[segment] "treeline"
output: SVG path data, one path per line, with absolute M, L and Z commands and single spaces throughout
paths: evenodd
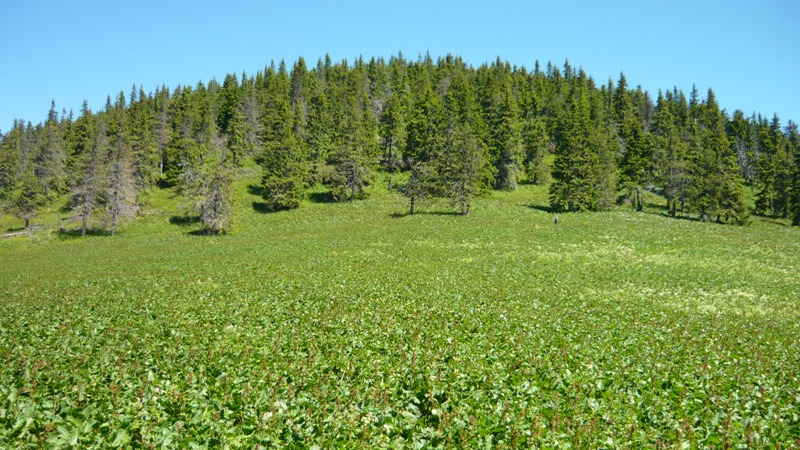
M 754 212 L 800 221 L 800 147 L 797 124 L 736 111 L 730 116 L 720 108 L 710 88 L 703 99 L 695 88 L 688 96 L 676 88 L 659 94 L 655 100 L 640 88 L 631 89 L 625 77 L 598 85 L 579 68 L 535 65 L 532 71 L 499 60 L 473 68 L 455 55 L 433 60 L 429 55 L 410 62 L 400 55 L 388 59 L 334 63 L 327 57 L 310 69 L 301 57 L 289 69 L 283 61 L 251 76 L 227 75 L 224 80 L 146 93 L 140 88 L 108 100 L 103 111 L 92 112 L 85 103 L 77 118 L 52 106 L 46 121 L 37 125 L 17 121 L 0 141 L 0 206 L 28 223 L 42 206 L 70 193 L 70 205 L 85 234 L 91 216 L 102 212 L 112 234 L 120 220 L 138 212 L 140 195 L 160 183 L 175 187 L 188 198 L 210 233 L 225 232 L 231 225 L 230 183 L 243 163 L 256 160 L 263 172 L 261 190 L 268 208 L 274 211 L 299 207 L 309 185 L 325 184 L 336 201 L 360 199 L 377 171 L 387 172 L 389 186 L 407 195 L 412 215 L 417 200 L 427 197 L 447 198 L 460 213 L 468 215 L 474 198 L 490 190 L 514 190 L 520 182 L 550 183 L 550 204 L 557 211 L 603 210 L 622 203 L 642 211 L 645 190 L 664 196 L 670 215 L 691 214 L 702 219 L 747 224 L 751 211 L 745 201 L 745 188 L 755 193 Z M 393 180 L 399 171 L 407 174 L 399 187 Z M 552 154 L 553 164 L 544 162 Z

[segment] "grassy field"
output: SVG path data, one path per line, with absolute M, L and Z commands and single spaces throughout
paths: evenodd
M 238 183 L 234 233 L 220 237 L 196 236 L 200 224 L 173 219 L 181 213 L 170 191 L 154 191 L 143 216 L 127 224 L 116 236 L 58 237 L 45 228 L 32 238 L 0 239 L 0 448 L 214 447 L 242 448 L 797 448 L 800 436 L 800 230 L 757 218 L 749 228 L 664 218 L 656 206 L 641 214 L 625 209 L 605 213 L 561 214 L 557 227 L 546 207 L 546 189 L 530 186 L 478 200 L 470 217 L 451 215 L 445 205 L 427 204 L 420 215 L 406 216 L 406 199 L 376 188 L 369 200 L 348 204 L 305 203 L 299 210 L 264 215 L 246 180 Z M 19 227 L 19 220 L 3 216 L 0 229 Z M 34 222 L 54 224 L 55 209 Z

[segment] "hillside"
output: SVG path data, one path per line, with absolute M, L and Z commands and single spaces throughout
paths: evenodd
M 373 183 L 368 199 L 345 204 L 306 201 L 296 210 L 264 214 L 257 188 L 261 176 L 255 171 L 234 183 L 235 211 L 232 233 L 220 236 L 197 236 L 202 225 L 183 218 L 182 200 L 170 189 L 153 189 L 137 219 L 123 223 L 116 236 L 56 236 L 51 230 L 57 206 L 48 207 L 35 222 L 46 227 L 31 238 L 0 239 L 0 446 L 21 448 L 110 446 L 350 448 L 563 447 L 697 447 L 788 447 L 800 440 L 800 320 L 800 229 L 757 217 L 747 228 L 669 218 L 653 196 L 642 213 L 628 208 L 595 213 L 562 213 L 556 226 L 547 206 L 547 186 L 522 185 L 514 192 L 494 192 L 476 200 L 470 216 L 455 215 L 445 203 L 422 203 L 419 215 L 407 216 L 408 200 Z M 21 226 L 19 219 L 2 216 L 0 230 Z

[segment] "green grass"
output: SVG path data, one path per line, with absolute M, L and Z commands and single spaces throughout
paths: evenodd
M 0 447 L 131 447 L 450 448 L 643 448 L 792 447 L 800 438 L 800 229 L 757 219 L 747 228 L 665 218 L 656 204 L 643 213 L 622 209 L 605 213 L 561 214 L 558 227 L 546 209 L 546 188 L 529 186 L 478 200 L 470 217 L 445 214 L 447 205 L 428 203 L 417 216 L 405 216 L 407 200 L 375 186 L 370 199 L 352 204 L 306 203 L 296 211 L 262 214 L 247 186 L 259 180 L 255 175 L 236 184 L 237 202 L 233 233 L 214 237 L 194 235 L 200 224 L 169 223 L 183 212 L 170 190 L 158 190 L 149 197 L 146 215 L 126 224 L 117 236 L 59 237 L 45 229 L 32 238 L 0 239 Z M 37 224 L 54 223 L 47 210 Z M 3 216 L 0 227 L 17 223 Z

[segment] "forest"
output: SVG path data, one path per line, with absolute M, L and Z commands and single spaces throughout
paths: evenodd
M 158 187 L 175 187 L 211 234 L 227 232 L 232 223 L 230 184 L 245 166 L 257 164 L 262 176 L 260 192 L 270 212 L 299 207 L 308 187 L 324 186 L 331 201 L 353 201 L 365 196 L 364 186 L 376 182 L 379 171 L 387 174 L 388 187 L 406 195 L 411 215 L 420 198 L 446 198 L 456 213 L 469 214 L 474 199 L 492 190 L 515 190 L 520 183 L 549 184 L 549 203 L 553 211 L 599 211 L 622 205 L 642 211 L 645 191 L 664 197 L 669 216 L 747 225 L 752 213 L 800 222 L 800 143 L 796 122 L 722 110 L 710 88 L 703 97 L 694 87 L 688 96 L 677 88 L 658 92 L 655 99 L 640 87 L 632 88 L 624 75 L 602 84 L 570 65 L 524 68 L 500 60 L 474 68 L 455 55 L 434 60 L 429 54 L 410 61 L 401 55 L 333 63 L 328 56 L 310 68 L 301 56 L 290 68 L 282 61 L 252 75 L 227 75 L 221 84 L 216 80 L 146 93 L 141 86 L 108 98 L 104 109 L 93 112 L 85 101 L 80 113 L 58 112 L 55 101 L 43 123 L 16 121 L 11 129 L 0 135 L 0 208 L 29 224 L 42 207 L 67 194 L 70 199 L 65 220 L 78 222 L 82 234 L 99 222 L 113 234 L 121 220 L 135 217 L 147 193 Z

